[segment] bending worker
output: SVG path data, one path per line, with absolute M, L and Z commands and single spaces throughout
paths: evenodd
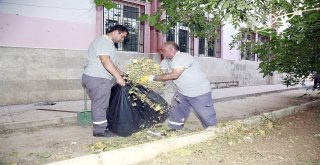
M 211 90 L 210 83 L 205 74 L 201 69 L 200 65 L 196 61 L 194 57 L 189 54 L 185 53 L 181 53 L 178 45 L 174 42 L 169 41 L 164 43 L 161 47 L 161 51 L 164 58 L 160 63 L 161 69 L 169 71 L 167 73 L 159 75 L 148 75 L 148 81 L 163 81 L 172 80 L 178 89 L 174 95 L 171 104 L 171 108 L 169 114 L 169 119 L 168 124 L 170 129 L 175 131 L 182 129 L 190 113 L 192 106 L 195 114 L 201 122 L 205 130 L 206 129 L 211 126 L 215 126 L 217 122 L 216 115 L 211 94 Z
M 119 70 L 115 64 L 116 56 L 116 49 L 114 44 L 117 43 L 123 42 L 125 38 L 129 33 L 125 27 L 121 25 L 116 25 L 113 27 L 111 27 L 109 31 L 104 35 L 94 40 L 89 47 L 88 52 L 88 63 L 85 69 L 83 74 L 82 79 L 83 86 L 87 89 L 89 96 L 91 100 L 91 106 L 93 125 L 93 136 L 98 137 L 105 137 L 112 136 L 112 133 L 107 129 L 108 123 L 106 117 L 106 113 L 109 106 L 109 102 L 111 91 L 111 89 L 115 82 L 122 86 L 125 86 L 125 81 L 122 76 L 123 72 Z

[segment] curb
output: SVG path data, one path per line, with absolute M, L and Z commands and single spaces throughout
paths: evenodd
M 68 116 L 66 117 L 62 117 L 33 121 L 24 122 L 6 123 L 0 124 L 0 129 L 5 130 L 25 129 L 28 128 L 39 128 L 52 126 L 59 125 L 65 125 L 78 124 L 77 117 L 78 116 Z M 296 88 L 291 88 L 276 90 L 264 92 L 253 93 L 227 97 L 221 98 L 213 99 L 214 103 L 228 101 L 240 99 L 243 99 L 247 97 L 258 96 L 266 94 L 277 93 L 283 92 L 286 91 L 295 90 L 303 88 L 304 87 L 294 87 Z
M 247 94 L 240 95 L 227 97 L 221 98 L 213 99 L 214 103 L 228 101 L 239 99 L 243 99 L 247 97 L 259 96 L 267 94 L 275 93 L 286 92 L 284 91 L 296 90 L 304 88 L 302 87 L 293 87 L 295 88 L 290 88 L 277 90 L 264 92 L 255 93 Z
M 178 137 L 174 137 L 154 142 L 146 143 L 125 148 L 117 149 L 97 154 L 93 154 L 79 157 L 57 162 L 47 164 L 50 165 L 85 165 L 89 164 L 96 165 L 104 165 L 108 164 L 117 165 L 121 165 L 132 164 L 149 160 L 156 157 L 157 155 L 178 149 L 179 148 L 189 145 L 207 141 L 209 139 L 214 137 L 218 133 L 223 133 L 227 131 L 232 127 L 229 126 L 219 128 L 215 128 L 197 133 L 195 133 Z M 277 120 L 287 116 L 295 114 L 306 109 L 310 107 L 315 107 L 320 105 L 320 100 L 314 101 L 296 106 L 294 106 L 276 111 L 260 114 L 262 115 L 252 117 L 247 119 L 241 120 L 241 124 L 249 126 L 254 126 L 258 125 L 263 122 L 263 120 L 267 118 L 271 120 Z

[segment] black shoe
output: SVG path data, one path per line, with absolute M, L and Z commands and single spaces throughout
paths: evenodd
M 106 130 L 105 132 L 101 133 L 93 133 L 93 136 L 96 137 L 112 137 L 117 136 L 110 131 L 111 130 Z
M 177 132 L 177 129 L 168 129 L 167 132 Z
M 181 129 L 173 129 L 171 128 L 166 131 L 168 132 L 181 132 L 183 130 Z

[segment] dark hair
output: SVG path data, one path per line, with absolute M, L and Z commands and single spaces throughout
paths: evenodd
M 165 45 L 171 45 L 175 50 L 180 51 L 180 48 L 178 44 L 172 41 L 168 41 L 163 44 Z
M 127 32 L 125 33 L 129 34 L 129 32 L 125 26 L 121 25 L 116 25 L 112 27 L 111 26 L 109 30 L 107 30 L 106 34 L 107 32 L 107 34 L 112 32 L 115 31 L 119 31 L 120 33 Z

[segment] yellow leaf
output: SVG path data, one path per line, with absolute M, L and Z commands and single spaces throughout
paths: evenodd
M 160 111 L 162 109 L 161 105 L 158 104 L 155 108 L 156 111 Z
M 267 127 L 268 129 L 272 129 L 273 125 L 273 123 L 269 121 L 268 120 Z

